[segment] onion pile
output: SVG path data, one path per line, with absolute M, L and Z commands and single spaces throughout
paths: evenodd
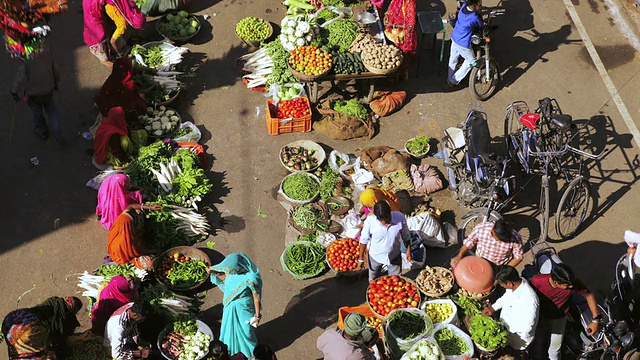
M 310 170 L 314 168 L 318 165 L 317 159 L 313 157 L 315 150 L 309 149 L 299 146 L 292 146 L 294 147 L 285 146 L 282 150 L 280 155 L 282 161 L 285 166 L 291 169 L 296 170 L 305 171 Z

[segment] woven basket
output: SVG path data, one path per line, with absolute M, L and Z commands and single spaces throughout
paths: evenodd
M 333 61 L 331 66 L 324 72 L 318 75 L 311 75 L 302 73 L 293 69 L 287 60 L 287 64 L 288 68 L 295 77 L 302 82 L 313 82 L 321 78 L 330 72 L 333 67 Z M 321 51 L 326 52 L 325 50 L 321 50 Z
M 388 75 L 396 71 L 399 67 L 395 67 L 391 69 L 379 69 L 369 65 L 365 62 L 363 62 L 364 66 L 371 72 L 375 74 L 382 75 Z
M 158 270 L 162 262 L 165 258 L 173 256 L 174 253 L 178 252 L 193 259 L 203 261 L 207 266 L 207 273 L 210 273 L 211 262 L 208 256 L 202 251 L 192 246 L 178 246 L 167 250 L 157 257 L 154 262 L 154 272 L 157 280 L 171 290 L 185 292 L 194 290 L 209 280 L 209 276 L 199 283 L 189 287 L 178 287 L 174 286 L 166 279 L 165 275 Z
M 317 210 L 321 213 L 321 218 L 322 220 L 317 223 L 321 224 L 326 224 L 329 217 L 329 213 L 327 207 L 320 203 L 314 203 L 309 205 L 314 209 Z M 290 225 L 298 231 L 303 234 L 309 234 L 315 231 L 317 229 L 307 229 L 303 228 L 297 224 L 291 215 L 294 213 L 291 211 L 288 221 Z M 298 205 L 294 209 L 298 207 L 303 205 Z
M 160 29 L 160 24 L 164 22 L 168 22 L 166 18 L 168 14 L 164 14 L 156 23 L 156 29 L 159 34 L 165 38 L 173 42 L 185 42 L 191 39 L 197 35 L 200 31 L 202 27 L 200 20 L 196 15 L 190 15 L 186 18 L 190 21 L 197 21 L 198 25 L 195 33 L 182 37 L 178 36 L 176 37 L 172 37 L 164 33 Z M 177 16 L 178 11 L 171 13 L 172 15 Z
M 419 281 L 416 281 L 419 290 L 426 295 L 430 297 L 440 297 L 444 295 L 449 292 L 452 288 L 454 284 L 454 280 L 453 273 L 449 270 L 444 268 L 438 267 L 432 267 L 434 268 L 438 268 L 446 271 L 450 273 L 451 273 L 451 280 L 450 285 L 438 293 L 434 292 L 426 291 L 424 287 L 421 286 Z M 416 280 L 421 277 L 426 275 L 424 275 L 428 271 L 428 267 L 427 267 L 420 272 L 417 277 Z
M 375 311 L 371 305 L 369 299 L 368 292 L 367 290 L 366 297 L 366 303 L 369 307 L 370 309 L 376 316 L 384 321 L 386 321 L 388 317 L 388 313 L 386 316 L 380 314 Z M 407 282 L 411 283 L 412 284 L 417 288 L 415 289 L 419 289 L 416 283 L 412 280 L 406 277 L 402 276 L 397 276 Z M 418 309 L 422 301 L 422 296 L 418 290 L 418 295 L 420 300 L 415 308 Z M 388 274 L 387 277 L 389 276 Z M 368 286 L 367 289 L 368 291 Z
M 322 273 L 325 269 L 324 265 L 323 267 L 318 267 L 318 269 L 315 274 L 299 275 L 294 273 L 290 270 L 286 264 L 287 255 L 291 247 L 295 245 L 300 245 L 311 246 L 316 243 L 305 241 L 298 241 L 286 247 L 282 254 L 280 258 L 281 265 L 283 269 L 287 272 L 292 275 L 295 280 L 303 280 L 315 277 Z M 322 264 L 326 264 L 326 252 L 325 254 L 325 259 L 321 260 Z
M 258 48 L 260 46 L 260 42 L 269 39 L 273 34 L 273 27 L 270 22 L 264 19 L 260 19 L 262 20 L 266 23 L 269 29 L 269 33 L 267 37 L 259 41 L 248 41 L 239 36 L 236 32 L 236 36 L 243 42 L 250 47 L 254 48 Z
M 310 199 L 304 200 L 296 200 L 291 198 L 287 195 L 284 193 L 283 186 L 285 180 L 290 176 L 297 174 L 306 174 L 318 183 L 319 186 L 320 182 L 320 181 L 318 177 L 312 174 L 304 172 L 298 171 L 297 171 L 286 176 L 283 180 L 280 185 L 279 191 L 283 196 L 286 200 L 292 204 L 300 205 L 312 202 L 319 196 L 320 192 L 319 188 L 318 187 L 318 192 L 312 197 Z
M 332 266 L 327 257 L 327 263 L 330 269 L 334 271 L 337 274 L 345 276 L 353 276 L 361 274 L 364 271 L 368 269 L 364 268 L 360 270 L 352 270 L 344 272 L 336 269 Z M 337 240 L 327 247 L 327 251 L 328 250 L 338 241 L 343 239 L 338 239 L 340 240 Z

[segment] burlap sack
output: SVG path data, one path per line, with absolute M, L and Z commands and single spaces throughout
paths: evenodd
M 365 120 L 338 112 L 330 108 L 329 100 L 325 100 L 318 106 L 318 111 L 322 117 L 322 121 L 315 122 L 313 126 L 314 130 L 332 139 L 339 140 L 369 140 L 375 135 L 375 127 L 372 119 Z
M 409 157 L 406 153 L 402 153 L 388 146 L 377 146 L 361 150 L 360 156 L 361 162 L 365 168 L 367 170 L 372 172 L 376 178 L 381 179 L 385 174 L 401 170 L 409 171 L 410 166 Z

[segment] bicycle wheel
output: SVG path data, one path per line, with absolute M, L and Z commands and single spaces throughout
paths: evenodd
M 475 209 L 470 211 L 462 217 L 462 221 L 459 227 L 458 232 L 458 236 L 459 242 L 462 242 L 472 231 L 475 227 L 485 221 L 486 213 L 486 209 Z M 502 215 L 495 211 L 491 211 L 489 215 L 488 221 L 494 222 L 502 218 Z
M 496 61 L 492 59 L 489 60 L 489 67 L 487 70 L 486 62 L 480 59 L 477 66 L 472 68 L 469 81 L 469 87 L 472 94 L 477 100 L 484 101 L 490 98 L 496 91 L 500 76 Z M 489 79 L 487 79 L 487 72 L 489 72 Z
M 588 210 L 590 202 L 590 185 L 581 175 L 571 181 L 564 193 L 560 201 L 556 214 L 556 229 L 558 234 L 563 239 L 568 239 L 574 236 L 580 226 L 585 220 Z
M 549 177 L 546 175 L 542 175 L 542 180 L 540 196 L 539 214 L 540 232 L 540 240 L 547 240 L 549 221 L 549 211 L 550 206 L 549 199 Z

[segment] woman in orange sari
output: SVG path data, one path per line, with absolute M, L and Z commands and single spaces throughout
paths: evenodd
M 148 254 L 150 250 L 145 243 L 144 236 L 144 219 L 143 210 L 159 210 L 163 207 L 158 204 L 149 205 L 131 204 L 121 213 L 113 224 L 109 232 L 107 249 L 110 256 L 113 261 L 118 264 L 132 263 L 139 267 L 142 264 L 151 264 L 150 259 L 143 255 Z

